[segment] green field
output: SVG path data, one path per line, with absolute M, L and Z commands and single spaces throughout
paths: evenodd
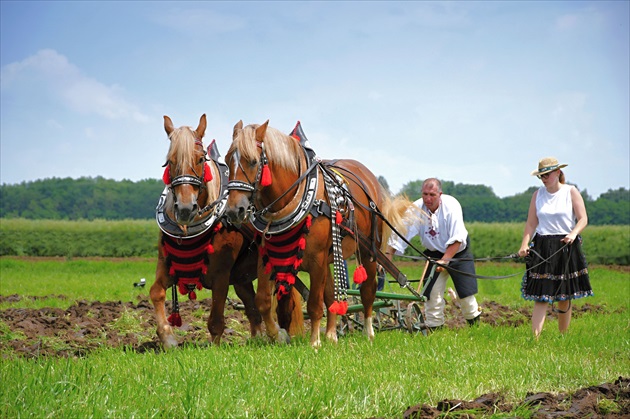
M 595 296 L 574 302 L 574 310 L 582 314 L 574 316 L 569 333 L 560 336 L 555 319 L 549 320 L 539 341 L 532 339 L 529 322 L 513 327 L 495 327 L 483 323 L 477 328 L 446 329 L 427 337 L 402 331 L 379 332 L 371 345 L 360 332 L 341 337 L 337 345 L 326 342 L 319 351 L 313 351 L 306 338 L 296 339 L 287 347 L 256 340 L 241 345 L 189 346 L 166 353 L 139 353 L 121 348 L 104 347 L 77 358 L 43 357 L 27 359 L 3 352 L 1 364 L 0 417 L 102 418 L 153 417 L 221 417 L 344 418 L 399 417 L 408 406 L 423 403 L 434 405 L 442 399 L 470 400 L 486 393 L 499 392 L 509 401 L 521 401 L 528 392 L 570 392 L 580 388 L 630 376 L 630 271 L 593 264 L 590 269 Z M 130 285 L 142 277 L 152 284 L 155 262 L 151 259 L 86 260 L 61 258 L 53 260 L 16 259 L 0 257 L 0 295 L 51 296 L 45 299 L 25 299 L 15 303 L 5 302 L 0 307 L 68 307 L 76 300 L 135 301 L 138 294 L 148 294 L 148 288 L 139 290 Z M 482 307 L 492 301 L 516 309 L 533 305 L 522 300 L 519 293 L 520 275 L 500 280 L 480 280 L 478 299 Z M 522 272 L 523 265 L 511 263 L 479 263 L 478 274 L 495 276 Z M 421 265 L 404 264 L 403 269 L 409 278 L 418 278 Z M 536 408 L 524 406 L 510 416 L 530 417 Z M 17 338 L 0 323 L 1 339 Z M 209 298 L 209 291 L 201 291 L 198 298 Z M 402 292 L 394 285 L 393 292 Z
M 93 257 L 155 257 L 157 252 L 159 228 L 154 220 L 92 221 L 33 220 L 19 219 L 0 219 L 0 256 L 23 256 L 76 258 Z M 630 225 L 622 226 L 588 226 L 583 233 L 583 248 L 590 263 L 605 264 L 630 265 Z M 475 257 L 503 257 L 517 252 L 520 246 L 524 225 L 517 223 L 466 223 L 471 239 L 471 245 Z M 417 245 L 416 239 L 411 242 Z

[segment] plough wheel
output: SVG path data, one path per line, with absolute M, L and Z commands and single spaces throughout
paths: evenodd
M 413 302 L 408 304 L 406 311 L 405 323 L 409 332 L 413 332 L 420 331 L 425 335 L 427 334 L 426 325 L 425 327 L 423 315 L 420 308 L 419 303 Z

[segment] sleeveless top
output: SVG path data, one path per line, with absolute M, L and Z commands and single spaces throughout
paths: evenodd
M 572 204 L 571 191 L 573 186 L 561 183 L 559 191 L 550 194 L 544 186 L 539 189 L 536 198 L 536 212 L 538 219 L 538 224 L 536 232 L 541 235 L 565 235 L 570 233 L 575 226 L 576 222 Z

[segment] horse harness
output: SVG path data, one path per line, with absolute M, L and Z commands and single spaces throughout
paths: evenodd
M 307 170 L 301 174 L 290 188 L 263 209 L 256 209 L 253 203 L 249 207 L 250 220 L 260 238 L 266 240 L 260 247 L 263 257 L 263 264 L 267 265 L 270 260 L 277 264 L 283 264 L 279 259 L 281 253 L 278 246 L 273 244 L 274 240 L 286 246 L 289 236 L 300 243 L 295 253 L 298 258 L 291 266 L 267 267 L 267 271 L 278 284 L 278 271 L 282 276 L 288 271 L 293 271 L 293 276 L 288 283 L 282 279 L 278 291 L 278 298 L 287 293 L 290 286 L 294 285 L 297 279 L 297 268 L 301 262 L 302 240 L 303 235 L 308 233 L 311 219 L 323 215 L 331 219 L 333 242 L 330 251 L 333 256 L 333 263 L 336 301 L 345 301 L 348 284 L 347 274 L 342 255 L 341 242 L 345 236 L 350 235 L 375 259 L 380 251 L 376 245 L 377 229 L 376 219 L 378 210 L 376 204 L 371 198 L 365 185 L 360 179 L 352 178 L 354 182 L 362 188 L 370 203 L 368 207 L 354 199 L 348 188 L 348 178 L 342 173 L 346 169 L 334 165 L 338 160 L 324 161 L 318 158 L 310 146 L 299 121 L 290 135 L 300 143 L 306 162 Z M 277 220 L 270 220 L 265 217 L 272 206 L 303 181 L 307 183 L 300 202 L 291 213 Z M 252 202 L 261 185 L 264 167 L 267 163 L 264 147 L 264 143 L 259 143 L 261 154 L 256 178 L 252 182 L 241 168 L 249 183 L 236 180 L 229 181 L 227 189 L 244 191 L 252 193 Z M 372 213 L 372 227 L 371 238 L 366 237 L 357 230 L 354 212 L 356 203 Z M 327 199 L 316 199 L 319 180 L 319 171 L 321 171 Z M 290 235 L 291 230 L 299 228 L 302 235 Z
M 189 225 L 186 232 L 182 230 L 178 223 L 168 215 L 167 209 L 174 199 L 174 187 L 184 184 L 191 184 L 200 188 L 206 188 L 206 182 L 212 181 L 212 175 L 207 163 L 204 164 L 204 170 L 200 176 L 181 175 L 171 179 L 168 164 L 164 174 L 165 187 L 158 201 L 156 209 L 156 221 L 162 233 L 161 242 L 168 270 L 168 274 L 174 278 L 174 283 L 172 287 L 172 309 L 168 321 L 173 326 L 181 326 L 181 318 L 179 314 L 178 293 L 189 296 L 192 301 L 196 299 L 196 290 L 202 289 L 201 279 L 207 272 L 207 265 L 209 261 L 209 255 L 213 253 L 214 249 L 211 243 L 215 234 L 224 228 L 235 229 L 229 224 L 222 222 L 227 204 L 227 188 L 229 171 L 227 165 L 222 161 L 214 139 L 207 149 L 206 160 L 211 160 L 216 164 L 220 177 L 220 185 L 219 198 L 199 211 L 204 216 L 194 223 Z M 254 235 L 251 230 L 244 226 L 239 229 L 249 243 L 253 241 Z M 197 140 L 196 145 L 202 145 L 201 141 Z

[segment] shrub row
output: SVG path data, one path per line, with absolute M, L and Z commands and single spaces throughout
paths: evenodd
M 88 257 L 156 257 L 159 229 L 154 220 L 89 221 L 32 220 L 18 219 L 0 219 L 0 256 L 37 256 Z M 583 247 L 589 263 L 630 265 L 630 226 L 588 226 L 583 234 Z M 524 225 L 517 223 L 468 223 L 467 227 L 470 233 L 472 250 L 476 258 L 503 257 L 514 253 L 519 249 Z M 416 238 L 412 243 L 421 250 Z

